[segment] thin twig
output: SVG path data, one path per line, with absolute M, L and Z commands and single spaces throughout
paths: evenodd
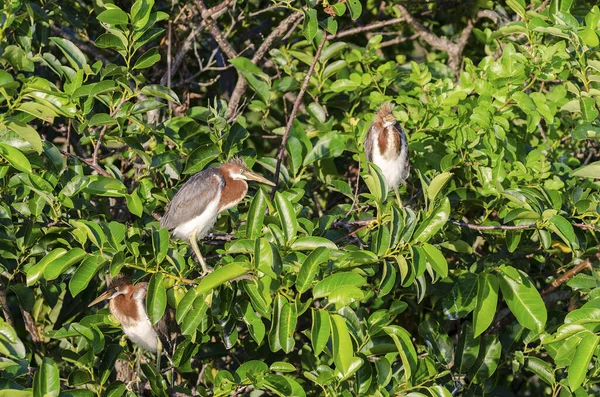
M 211 17 L 212 16 L 202 0 L 195 0 L 196 7 L 198 8 L 205 23 L 214 39 L 217 44 L 222 51 L 228 58 L 233 59 L 237 57 L 237 53 L 236 52 L 231 45 L 223 35 L 221 31 Z M 217 6 L 216 7 L 222 7 L 226 7 L 231 0 L 227 0 Z M 214 7 L 210 9 L 213 10 L 215 7 Z
M 98 165 L 93 163 L 92 160 L 83 158 L 79 156 L 65 151 L 61 149 L 58 150 L 64 155 L 71 158 L 80 160 L 82 162 L 86 164 L 95 170 L 100 174 L 106 177 L 113 178 L 113 176 L 106 171 L 101 167 Z
M 290 26 L 292 26 L 303 18 L 303 13 L 297 12 L 290 15 L 279 23 L 279 25 L 269 34 L 265 40 L 259 47 L 250 61 L 254 64 L 260 62 L 267 52 L 280 36 L 287 32 Z M 230 98 L 227 111 L 227 119 L 231 120 L 236 117 L 237 109 L 242 97 L 246 90 L 248 85 L 247 81 L 243 78 L 239 78 Z
M 342 31 L 339 32 L 334 35 L 329 35 L 328 38 L 329 40 L 342 38 L 344 37 L 353 35 L 373 30 L 383 27 L 395 24 L 406 21 L 406 17 L 395 18 L 390 20 L 378 22 L 373 24 L 363 26 Z
M 327 39 L 327 35 L 324 34 L 321 42 L 318 47 L 313 60 L 305 78 L 297 98 L 292 109 L 282 140 L 277 153 L 277 161 L 275 175 L 275 185 L 272 190 L 271 196 L 274 197 L 274 196 L 279 184 L 279 177 L 281 166 L 281 164 L 285 150 L 286 143 L 288 138 L 300 104 L 308 85 L 310 78 L 312 75 L 321 53 Z
M 510 226 L 512 225 L 478 225 L 465 223 L 452 220 L 449 220 L 449 222 L 455 225 L 475 230 L 483 231 L 488 230 L 517 230 L 535 228 L 536 224 L 535 223 L 520 225 Z
M 559 288 L 563 284 L 567 282 L 571 279 L 576 275 L 585 269 L 592 269 L 591 259 L 587 258 L 581 263 L 554 280 L 552 283 L 541 292 L 542 297 L 547 295 L 553 292 Z M 600 260 L 600 251 L 598 251 L 595 256 L 597 260 Z

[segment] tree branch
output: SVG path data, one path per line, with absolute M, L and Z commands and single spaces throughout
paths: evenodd
M 236 52 L 231 45 L 223 35 L 221 31 L 211 17 L 215 12 L 211 13 L 206 7 L 202 0 L 195 0 L 195 4 L 201 14 L 203 20 L 217 44 L 221 50 L 228 58 L 233 59 L 237 57 L 237 53 Z M 213 10 L 217 7 L 221 7 L 225 8 L 230 0 L 225 0 L 224 2 L 210 9 Z
M 591 259 L 587 258 L 581 263 L 575 267 L 570 270 L 566 272 L 561 276 L 557 278 L 547 287 L 541 292 L 542 297 L 543 297 L 553 292 L 559 288 L 563 284 L 567 282 L 571 279 L 576 275 L 585 269 L 592 269 Z M 600 260 L 600 250 L 595 255 L 596 260 Z
M 335 38 L 337 39 L 356 34 L 377 29 L 383 27 L 395 24 L 406 21 L 406 17 L 395 18 L 390 20 L 378 22 L 373 24 L 363 26 L 345 30 L 339 32 L 334 35 L 328 35 L 328 40 L 332 40 Z
M 469 229 L 482 231 L 491 230 L 519 230 L 526 229 L 535 228 L 536 224 L 534 223 L 530 224 L 518 225 L 514 226 L 508 225 L 478 225 L 465 223 L 452 220 L 449 220 L 448 222 L 458 226 L 464 227 Z
M 113 178 L 113 176 L 106 171 L 101 167 L 98 165 L 93 163 L 92 160 L 83 158 L 79 156 L 65 151 L 61 149 L 58 150 L 64 155 L 71 158 L 80 160 L 82 162 L 89 166 L 95 170 L 100 174 L 103 176 Z
M 279 184 L 279 177 L 281 166 L 281 164 L 285 150 L 285 146 L 299 107 L 311 77 L 314 71 L 315 67 L 328 36 L 324 34 L 315 54 L 313 61 L 306 75 L 299 93 L 293 107 L 280 145 L 277 154 L 277 161 L 275 175 L 275 185 L 272 190 L 271 196 L 274 197 L 274 196 Z
M 260 62 L 267 52 L 277 39 L 286 33 L 290 27 L 303 18 L 303 13 L 299 12 L 295 12 L 280 22 L 280 24 L 271 32 L 260 46 L 250 61 L 254 64 Z M 230 98 L 227 111 L 227 119 L 234 119 L 237 109 L 242 97 L 246 90 L 248 85 L 247 81 L 239 75 L 238 80 Z
M 396 5 L 403 15 L 406 21 L 417 34 L 428 44 L 438 50 L 448 52 L 448 66 L 458 75 L 460 67 L 460 59 L 474 26 L 473 21 L 469 19 L 466 26 L 461 33 L 457 43 L 453 42 L 447 38 L 438 36 L 431 32 L 414 17 L 408 11 L 402 4 Z M 490 10 L 480 10 L 476 16 L 476 20 L 485 17 L 489 18 L 497 23 L 499 15 Z

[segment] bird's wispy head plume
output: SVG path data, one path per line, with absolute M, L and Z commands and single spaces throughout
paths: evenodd
M 394 104 L 389 102 L 387 102 L 382 105 L 377 112 L 374 121 L 379 123 L 383 123 L 387 121 L 395 120 L 395 117 L 393 115 Z

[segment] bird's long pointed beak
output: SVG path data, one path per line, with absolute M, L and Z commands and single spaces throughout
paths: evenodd
M 261 176 L 250 171 L 248 171 L 244 172 L 244 174 L 247 178 L 248 180 L 252 180 L 261 183 L 271 186 L 275 186 L 275 183 Z
M 104 292 L 88 305 L 88 307 L 94 306 L 95 305 L 107 299 L 109 299 L 111 298 L 113 294 L 111 290 Z

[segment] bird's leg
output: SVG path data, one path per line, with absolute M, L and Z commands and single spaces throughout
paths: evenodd
M 399 206 L 399 208 L 403 208 L 403 205 L 400 196 L 398 186 L 394 186 L 394 192 L 396 196 L 397 201 Z
M 209 271 L 205 262 L 200 252 L 197 241 L 197 233 L 195 229 L 191 234 L 190 239 L 190 244 L 194 253 L 196 256 L 197 261 L 198 261 L 202 268 L 202 274 L 203 276 L 209 273 Z

